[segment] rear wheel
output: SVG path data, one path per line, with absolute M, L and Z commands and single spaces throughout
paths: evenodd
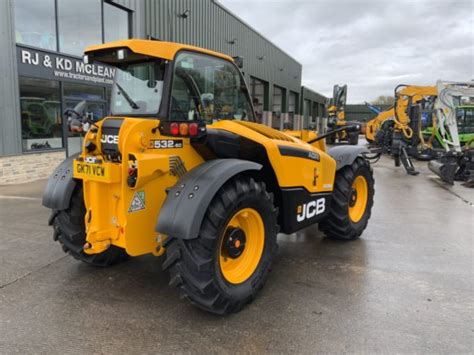
M 330 213 L 319 225 L 319 229 L 324 232 L 327 236 L 335 239 L 352 240 L 357 239 L 365 229 L 371 214 L 371 210 L 373 205 L 374 187 L 374 181 L 371 168 L 366 159 L 361 158 L 357 158 L 351 166 L 347 166 L 338 171 L 336 175 L 335 189 L 332 196 Z
M 178 287 L 183 295 L 200 308 L 216 314 L 225 314 L 239 311 L 252 300 L 265 283 L 277 250 L 276 236 L 278 231 L 277 212 L 273 204 L 273 196 L 265 190 L 265 185 L 250 178 L 237 178 L 225 184 L 218 192 L 207 209 L 198 237 L 191 240 L 185 240 L 169 237 L 165 244 L 167 248 L 166 259 L 162 267 L 170 272 L 170 285 Z
M 61 244 L 64 251 L 70 254 L 75 258 L 87 264 L 100 267 L 105 267 L 113 265 L 123 261 L 129 257 L 124 249 L 112 245 L 104 252 L 97 254 L 84 254 L 83 247 L 86 241 L 85 224 L 84 219 L 86 210 L 84 205 L 82 184 L 78 184 L 75 189 L 71 198 L 70 206 L 66 210 L 58 211 L 54 211 L 55 215 L 53 220 L 54 236 L 54 240 Z

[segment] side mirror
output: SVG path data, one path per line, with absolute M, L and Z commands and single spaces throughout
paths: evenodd
M 83 100 L 76 105 L 73 110 L 78 114 L 82 116 L 83 115 L 85 110 L 87 106 L 87 102 L 84 100 Z
M 243 67 L 243 57 L 238 56 L 234 56 L 233 58 L 234 62 L 239 69 L 242 69 Z

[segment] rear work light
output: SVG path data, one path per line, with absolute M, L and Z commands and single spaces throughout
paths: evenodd
M 162 134 L 169 134 L 173 136 L 188 137 L 197 137 L 203 135 L 205 135 L 206 131 L 205 125 L 204 123 L 190 122 L 173 122 L 169 123 L 165 123 L 160 127 Z
M 199 127 L 197 123 L 191 123 L 189 126 L 189 135 L 193 137 L 197 136 L 199 132 Z
M 181 123 L 179 126 L 179 132 L 181 136 L 187 136 L 188 134 L 189 128 L 188 124 L 184 123 Z
M 179 125 L 176 123 L 171 123 L 170 126 L 170 131 L 171 135 L 176 136 L 180 135 L 179 134 Z

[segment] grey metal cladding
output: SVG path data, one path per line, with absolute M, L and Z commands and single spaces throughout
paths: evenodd
M 106 2 L 112 3 L 116 4 L 125 8 L 133 11 L 136 10 L 137 5 L 137 1 L 142 1 L 140 0 L 107 0 Z
M 304 86 L 302 86 L 301 89 L 301 95 L 303 99 L 307 99 L 312 101 L 325 104 L 327 100 L 327 97 L 308 88 Z
M 12 1 L 8 0 L 4 0 L 0 2 L 0 47 L 2 50 L 0 57 L 0 75 L 1 73 L 0 85 L 0 156 L 7 155 L 11 155 L 21 153 L 21 131 L 20 108 L 17 68 L 15 42 L 15 34 L 14 30 Z
M 162 40 L 178 42 L 195 45 L 227 54 L 231 56 L 240 56 L 244 58 L 244 66 L 242 70 L 245 74 L 247 79 L 253 76 L 299 93 L 302 73 L 302 65 L 272 43 L 216 1 L 208 0 L 145 0 L 145 12 L 146 34 Z M 184 14 L 188 9 L 187 18 L 178 17 L 180 14 Z M 258 57 L 264 57 L 260 61 Z
M 192 239 L 197 237 L 206 211 L 209 204 L 222 185 L 234 176 L 244 171 L 253 170 L 260 170 L 262 165 L 249 161 L 237 159 L 214 159 L 206 162 L 198 166 L 189 172 L 182 178 L 171 188 L 163 205 L 161 208 L 156 227 L 157 232 L 173 237 L 183 239 Z

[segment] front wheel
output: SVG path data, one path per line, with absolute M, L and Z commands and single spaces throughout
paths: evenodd
M 331 238 L 346 240 L 358 239 L 367 226 L 373 204 L 374 190 L 374 181 L 371 167 L 366 159 L 359 157 L 354 161 L 352 165 L 344 167 L 337 172 L 334 192 L 332 193 L 331 208 L 329 214 L 319 225 L 319 229 Z
M 165 244 L 167 249 L 166 256 L 163 268 L 169 270 L 170 278 L 170 285 L 178 287 L 183 295 L 200 308 L 216 314 L 226 314 L 239 311 L 252 300 L 265 283 L 277 250 L 276 236 L 278 232 L 277 211 L 273 203 L 273 196 L 266 191 L 264 183 L 256 182 L 250 178 L 237 178 L 226 183 L 217 193 L 208 208 L 197 239 L 185 240 L 169 237 Z

